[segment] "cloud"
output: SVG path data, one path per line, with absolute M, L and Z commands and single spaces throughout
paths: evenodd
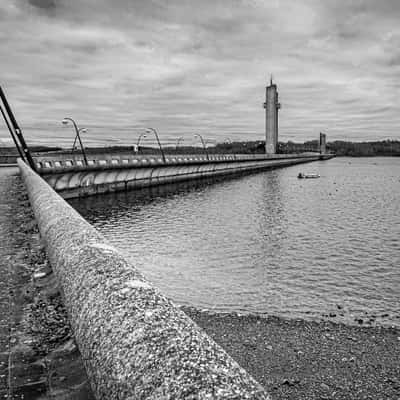
M 53 9 L 56 7 L 55 1 L 53 0 L 28 0 L 28 3 L 35 7 L 46 10 Z
M 282 109 L 280 113 L 280 138 L 301 141 L 315 138 L 321 130 L 328 133 L 328 139 L 369 140 L 396 137 L 400 121 L 398 105 L 400 66 L 399 56 L 400 28 L 397 22 L 400 15 L 400 3 L 396 0 L 387 0 L 382 4 L 369 0 L 342 2 L 307 0 L 295 2 L 287 0 L 265 2 L 260 0 L 205 0 L 200 3 L 193 0 L 142 0 L 84 0 L 77 2 L 66 0 L 11 0 L 0 5 L 0 55 L 2 62 L 2 85 L 18 118 L 30 141 L 51 142 L 56 138 L 64 142 L 68 140 L 67 127 L 61 127 L 59 121 L 66 115 L 73 116 L 80 125 L 89 127 L 87 141 L 105 143 L 109 137 L 129 144 L 137 134 L 140 126 L 155 126 L 163 137 L 191 137 L 196 131 L 217 140 L 263 139 L 265 86 L 272 72 L 278 85 Z M 7 138 L 7 131 L 1 126 L 0 137 Z

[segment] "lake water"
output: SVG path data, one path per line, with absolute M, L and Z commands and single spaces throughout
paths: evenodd
M 73 206 L 131 259 L 133 263 L 151 281 L 178 304 L 221 312 L 253 313 L 265 315 L 276 315 L 293 318 L 325 318 L 331 313 L 330 319 L 350 323 L 359 318 L 365 323 L 400 326 L 400 158 L 339 158 L 331 160 L 272 170 L 229 180 L 205 184 L 168 186 L 134 192 L 105 195 L 70 201 Z M 298 180 L 297 175 L 300 171 L 320 173 L 321 179 Z

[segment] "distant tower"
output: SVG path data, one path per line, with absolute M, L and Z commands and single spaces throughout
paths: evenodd
M 270 81 L 270 85 L 266 87 L 266 100 L 264 104 L 264 108 L 266 109 L 266 135 L 265 150 L 266 154 L 276 154 L 278 139 L 278 111 L 280 108 L 280 103 L 278 102 L 278 98 L 277 85 L 273 83 L 271 75 Z
M 326 134 L 320 132 L 320 152 L 321 154 L 325 154 L 326 152 Z

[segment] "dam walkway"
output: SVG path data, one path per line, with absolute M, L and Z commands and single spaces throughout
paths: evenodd
M 325 160 L 333 157 L 334 155 L 315 153 L 260 155 L 235 154 L 197 155 L 182 155 L 166 156 L 150 155 L 142 156 L 130 153 L 92 154 L 85 157 L 78 153 L 56 153 L 35 156 L 35 169 L 52 188 L 65 198 L 81 197 L 108 192 L 125 191 L 146 187 L 191 180 L 204 179 L 257 172 L 262 170 L 321 160 Z

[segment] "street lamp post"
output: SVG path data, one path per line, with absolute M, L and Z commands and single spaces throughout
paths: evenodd
M 137 146 L 137 150 L 139 153 L 139 147 L 141 138 L 146 138 L 146 134 L 145 133 L 141 133 L 138 138 L 136 146 Z
M 207 150 L 206 145 L 204 141 L 202 136 L 200 134 L 196 134 L 193 136 L 198 137 L 199 137 L 202 143 L 203 148 L 206 155 L 207 160 L 209 160 L 209 155 Z
M 150 133 L 150 132 L 154 133 L 155 136 L 159 146 L 162 157 L 164 163 L 166 162 L 165 155 L 161 145 L 157 131 L 153 128 L 148 128 L 147 127 L 146 132 Z
M 75 150 L 77 138 L 77 135 L 75 135 L 74 143 L 73 144 L 72 148 L 72 152 Z M 87 129 L 85 128 L 80 128 L 79 131 L 80 135 L 82 133 L 86 133 L 87 131 Z
M 177 150 L 178 147 L 181 140 L 182 142 L 183 138 L 184 137 L 179 137 L 176 142 L 175 150 Z
M 86 156 L 82 143 L 79 132 L 80 131 L 77 126 L 76 122 L 71 118 L 70 117 L 66 117 L 62 120 L 62 124 L 67 125 L 69 121 L 72 122 L 81 148 L 84 160 L 85 165 L 87 166 L 88 164 Z

